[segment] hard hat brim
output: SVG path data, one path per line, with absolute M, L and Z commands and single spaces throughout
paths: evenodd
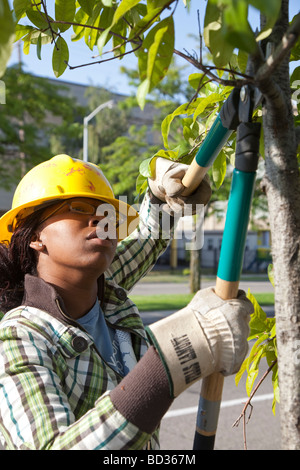
M 13 232 L 8 228 L 12 227 L 14 221 L 17 216 L 22 210 L 32 208 L 37 210 L 46 203 L 53 201 L 70 199 L 76 197 L 94 199 L 111 204 L 116 209 L 116 213 L 120 216 L 123 222 L 119 228 L 118 233 L 122 234 L 123 236 L 118 235 L 119 241 L 125 238 L 133 232 L 137 226 L 139 221 L 139 216 L 137 211 L 133 207 L 121 200 L 115 199 L 95 194 L 91 195 L 90 191 L 85 193 L 81 192 L 79 193 L 69 193 L 64 196 L 59 197 L 55 196 L 46 198 L 42 198 L 34 200 L 10 210 L 3 215 L 0 219 L 0 243 L 10 242 Z M 28 213 L 29 216 L 33 211 Z

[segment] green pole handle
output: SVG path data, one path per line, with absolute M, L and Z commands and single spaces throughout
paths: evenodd
M 243 123 L 238 126 L 236 152 L 236 158 L 228 204 L 217 275 L 215 291 L 218 296 L 225 300 L 237 297 L 238 293 L 239 281 L 242 268 L 246 238 L 252 199 L 254 191 L 259 146 L 260 124 L 256 123 Z M 213 450 L 217 428 L 222 396 L 224 377 L 219 373 L 215 373 L 203 379 L 200 395 L 194 441 L 194 450 Z
M 233 176 L 221 249 L 215 289 L 217 295 L 224 300 L 237 297 L 238 292 L 239 280 L 242 267 L 251 204 L 255 183 L 256 172 L 248 173 L 234 169 Z M 194 449 L 201 450 L 213 450 L 217 428 L 222 396 L 224 377 L 219 373 L 215 373 L 203 380 L 200 395 L 194 444 Z
M 206 138 L 204 140 L 183 179 L 182 184 L 188 189 L 189 193 L 194 191 L 199 185 L 210 167 L 229 138 L 233 131 L 225 128 L 222 123 L 220 115 L 218 115 Z
M 233 173 L 230 197 L 229 199 L 220 255 L 217 274 L 219 279 L 231 282 L 239 281 L 242 267 L 248 225 L 252 199 L 254 188 L 256 172 L 246 172 L 234 169 Z

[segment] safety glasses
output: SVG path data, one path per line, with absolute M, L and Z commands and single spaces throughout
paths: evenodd
M 85 201 L 79 201 L 73 200 L 71 201 L 65 201 L 60 204 L 54 206 L 49 207 L 44 213 L 40 222 L 40 225 L 51 217 L 65 211 L 66 207 L 68 207 L 68 211 L 72 213 L 83 215 L 87 215 L 100 217 L 104 218 L 108 223 L 112 223 L 118 226 L 119 224 L 119 219 L 118 214 L 116 210 L 111 204 L 100 202 L 96 205 L 90 203 Z

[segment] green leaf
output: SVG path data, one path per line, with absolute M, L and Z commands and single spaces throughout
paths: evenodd
M 179 116 L 184 114 L 189 115 L 193 114 L 195 111 L 200 102 L 201 98 L 198 98 L 191 103 L 185 103 L 176 108 L 174 112 L 166 116 L 162 122 L 161 129 L 161 130 L 165 148 L 169 148 L 168 141 L 168 137 L 170 129 L 172 122 L 176 116 Z
M 42 30 L 45 30 L 49 28 L 49 26 L 46 15 L 42 12 L 40 12 L 31 8 L 30 8 L 26 10 L 26 14 L 29 20 L 38 28 Z
M 115 12 L 112 25 L 111 26 L 117 22 L 121 18 L 131 9 L 139 3 L 142 1 L 140 0 L 122 0 L 117 9 Z
M 246 358 L 243 362 L 238 372 L 236 373 L 235 378 L 235 382 L 236 386 L 238 385 L 245 371 L 246 371 L 248 358 Z
M 132 13 L 136 14 L 142 14 L 135 22 L 135 27 L 133 28 L 131 36 L 134 36 L 140 32 L 145 30 L 145 27 L 148 31 L 153 24 L 158 21 L 158 19 L 163 8 L 169 0 L 156 0 L 154 1 L 149 1 L 147 5 L 138 4 L 136 10 L 132 10 Z M 146 10 L 143 8 L 146 7 Z
M 31 42 L 29 39 L 28 41 L 26 36 L 23 40 L 23 51 L 25 55 L 28 55 L 29 53 Z
M 276 334 L 276 322 L 274 318 L 273 321 L 274 319 L 274 324 L 271 329 L 270 332 L 270 336 L 271 338 L 275 338 Z
M 276 403 L 280 403 L 280 393 L 278 375 L 278 364 L 277 364 L 273 367 L 272 380 L 273 390 L 274 396 L 272 404 L 272 410 L 274 415 L 275 415 L 276 407 Z
M 52 65 L 54 73 L 57 78 L 63 74 L 67 66 L 67 64 L 69 60 L 69 51 L 68 46 L 66 42 L 63 38 L 59 37 L 56 42 L 54 46 L 54 48 L 52 58 Z
M 136 190 L 139 195 L 146 191 L 148 185 L 147 178 L 144 176 L 140 174 L 138 174 L 136 182 Z
M 240 49 L 239 48 L 238 55 L 238 65 L 241 72 L 244 73 L 246 72 L 246 68 L 248 63 L 248 53 Z
M 188 80 L 190 85 L 196 90 L 197 90 L 202 79 L 204 75 L 203 73 L 194 73 L 190 75 L 189 74 Z
M 183 132 L 183 136 L 189 145 L 193 146 L 198 138 L 199 136 L 199 124 L 196 120 L 194 123 L 192 118 L 184 118 L 183 120 L 182 118 Z
M 85 25 L 89 18 L 89 16 L 82 7 L 76 13 L 75 17 L 74 19 L 76 23 L 80 24 L 80 26 L 76 25 L 73 26 L 74 35 L 72 35 L 71 39 L 72 41 L 76 41 L 80 39 L 84 36 L 86 28 Z
M 272 17 L 274 22 L 275 22 L 278 17 L 280 10 L 281 4 L 281 0 L 251 0 L 247 0 L 247 2 L 255 8 L 262 12 L 265 16 L 269 18 Z
M 212 167 L 212 172 L 213 180 L 215 184 L 217 189 L 219 189 L 223 182 L 226 174 L 226 167 L 227 169 L 226 160 L 226 154 L 222 151 L 221 151 L 215 160 Z
M 165 150 L 161 149 L 153 156 L 158 157 L 160 157 L 172 160 L 176 160 L 178 159 L 179 149 L 173 150 Z
M 300 59 L 300 43 L 299 38 L 298 40 L 293 47 L 291 51 L 290 57 L 290 61 L 299 61 Z M 299 17 L 300 13 L 293 18 L 292 23 L 295 21 L 296 17 Z
M 276 344 L 275 338 L 274 340 L 269 341 L 265 349 L 267 363 L 269 367 L 275 362 L 277 358 L 276 352 L 276 348 L 275 344 Z
M 95 2 L 95 0 L 78 0 L 78 2 L 84 12 L 90 16 L 92 15 L 93 9 Z
M 138 104 L 143 111 L 146 101 L 146 97 L 148 94 L 150 90 L 150 81 L 147 77 L 138 87 L 136 96 Z
M 246 381 L 246 389 L 248 396 L 250 396 L 254 383 L 259 371 L 259 365 L 260 361 L 264 354 L 264 351 L 262 347 L 257 353 L 255 357 L 249 370 L 248 375 Z
M 211 94 L 206 97 L 207 98 L 202 98 L 194 113 L 194 122 L 200 114 L 202 114 L 205 109 L 209 106 L 216 103 L 223 102 L 225 97 L 218 93 L 211 93 Z
M 247 296 L 248 298 L 252 303 L 254 307 L 254 312 L 251 316 L 250 323 L 249 322 L 250 330 L 250 335 L 248 339 L 248 340 L 253 338 L 255 337 L 266 330 L 267 326 L 267 318 L 266 314 L 260 306 L 255 298 L 250 292 L 250 290 L 249 289 Z
M 30 8 L 31 2 L 31 0 L 14 0 L 13 3 L 13 7 L 16 19 L 16 21 L 19 21 L 25 14 L 27 9 Z
M 24 37 L 26 35 L 34 30 L 34 26 L 24 25 L 17 24 L 15 30 L 15 41 L 17 41 Z
M 249 53 L 251 53 L 255 51 L 257 47 L 255 35 L 250 26 L 248 20 L 248 6 L 246 1 L 232 1 L 231 5 L 224 9 L 222 26 L 223 40 L 230 43 L 231 45 Z
M 269 338 L 269 334 L 268 333 L 264 333 L 260 335 L 257 340 L 252 347 L 248 358 L 246 367 L 248 371 L 250 369 L 251 363 L 255 358 L 258 353 L 263 346 L 260 344 L 262 343 Z
M 271 283 L 274 288 L 274 275 L 273 266 L 274 265 L 270 264 L 268 266 L 268 276 L 269 280 Z
M 100 56 L 102 56 L 103 50 L 103 48 L 110 38 L 109 36 L 110 32 L 110 27 L 108 28 L 100 34 L 100 36 L 97 42 L 97 46 L 98 50 Z
M 96 29 L 95 28 L 98 28 L 102 17 L 100 14 L 102 7 L 101 1 L 100 3 L 96 4 L 95 8 L 94 8 L 92 16 L 88 19 L 87 24 L 96 27 L 94 28 L 89 28 L 85 28 L 85 41 L 88 46 L 92 51 L 101 33 L 100 30 Z M 111 12 L 111 9 L 104 9 L 106 10 L 110 10 Z
M 267 29 L 272 29 L 275 23 L 278 18 L 280 11 L 282 0 L 270 0 L 266 1 L 256 0 L 248 0 L 248 3 L 261 12 L 266 18 L 266 25 L 264 29 L 264 31 L 269 30 Z M 260 40 L 263 39 L 258 37 L 257 40 Z
M 56 21 L 58 21 L 73 22 L 75 14 L 76 8 L 75 3 L 76 5 L 76 0 L 55 0 L 55 17 Z M 68 24 L 59 24 L 59 28 L 61 32 L 63 32 L 67 30 L 72 26 Z
M 41 55 L 42 39 L 42 35 L 40 34 L 37 41 L 37 56 L 40 61 L 41 59 Z
M 26 54 L 25 49 L 29 52 L 29 48 L 31 44 L 36 45 L 38 45 L 38 41 L 40 40 L 41 46 L 45 44 L 49 44 L 52 40 L 52 34 L 48 28 L 46 32 L 41 32 L 39 29 L 31 27 L 28 34 L 23 38 L 24 44 L 24 54 L 25 52 Z
M 0 77 L 3 76 L 6 69 L 7 63 L 9 61 L 13 48 L 13 44 L 15 37 L 15 26 L 13 18 L 8 1 L 7 0 L 3 0 L 0 10 Z
M 213 55 L 213 60 L 216 66 L 220 67 L 224 66 L 229 63 L 231 57 L 234 49 L 233 45 L 224 40 L 224 35 L 222 21 L 222 13 L 220 8 L 215 4 L 209 0 L 207 4 L 205 15 L 203 36 L 204 38 L 205 44 Z
M 143 79 L 145 75 L 145 67 L 146 69 L 146 81 L 142 82 L 141 88 L 138 91 L 137 97 L 139 104 L 144 105 L 146 94 L 150 91 L 163 79 L 167 72 L 172 59 L 174 47 L 174 26 L 173 17 L 171 16 L 164 19 L 151 29 L 143 43 L 143 48 L 139 54 L 139 69 L 140 77 Z
M 127 30 L 128 26 L 126 22 L 124 21 L 120 21 L 115 25 L 113 31 L 117 34 L 113 35 L 113 44 L 115 58 L 120 56 L 121 59 L 122 55 L 126 52 L 126 42 L 123 38 L 127 36 Z M 109 9 L 107 10 L 111 11 L 113 10 Z
M 151 177 L 152 175 L 151 160 L 152 162 L 153 157 L 151 157 L 141 162 L 139 169 L 140 174 L 145 177 Z

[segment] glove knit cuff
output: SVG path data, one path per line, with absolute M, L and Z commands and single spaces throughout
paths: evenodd
M 142 431 L 150 434 L 154 432 L 161 420 L 173 401 L 170 395 L 169 382 L 163 365 L 154 347 L 152 345 L 142 359 L 137 364 L 134 368 L 120 383 L 117 387 L 110 392 L 110 397 L 113 404 L 118 411 L 129 421 L 136 426 Z

